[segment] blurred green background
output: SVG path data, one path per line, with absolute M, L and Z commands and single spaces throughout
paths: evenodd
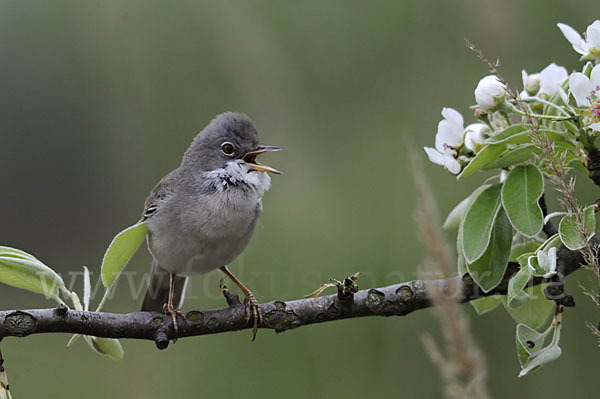
M 0 243 L 29 251 L 60 272 L 81 291 L 81 269 L 87 264 L 97 280 L 101 258 L 113 235 L 139 218 L 145 197 L 159 179 L 176 166 L 195 134 L 215 115 L 226 110 L 244 111 L 255 121 L 264 143 L 283 146 L 286 151 L 264 157 L 265 162 L 283 171 L 265 197 L 263 218 L 248 249 L 231 267 L 262 301 L 297 298 L 317 288 L 322 282 L 361 271 L 360 287 L 368 288 L 416 278 L 424 255 L 417 238 L 416 200 L 407 162 L 407 137 L 422 154 L 421 147 L 432 144 L 443 105 L 454 107 L 472 122 L 468 106 L 474 102 L 473 90 L 487 68 L 465 47 L 463 38 L 468 37 L 492 59 L 500 58 L 505 79 L 520 89 L 522 68 L 535 73 L 553 61 L 570 69 L 579 68 L 578 57 L 555 25 L 564 21 L 580 31 L 600 15 L 597 1 L 357 1 L 101 1 L 1 1 L 0 6 L 0 177 Z M 37 335 L 22 339 L 5 339 L 1 345 L 14 397 L 158 398 L 163 397 L 352 397 L 367 396 L 439 397 L 442 389 L 438 371 L 429 361 L 420 340 L 426 330 L 438 336 L 440 327 L 428 309 L 402 318 L 367 318 L 310 326 L 278 335 L 262 330 L 253 344 L 250 331 L 184 339 L 159 352 L 152 342 L 124 341 L 125 359 L 117 363 L 92 353 L 82 341 L 66 351 L 67 335 Z M 576 284 L 591 281 L 591 275 L 580 271 L 568 282 L 578 306 L 565 314 L 561 359 L 526 378 L 517 379 L 519 367 L 514 346 L 514 322 L 500 309 L 479 318 L 468 304 L 464 306 L 475 336 L 487 357 L 489 389 L 494 397 L 592 397 L 597 390 L 598 343 L 583 323 L 598 322 L 598 313 Z M 482 174 L 458 183 L 439 167 L 423 162 L 442 216 L 486 178 Z M 142 275 L 149 270 L 149 254 L 142 248 L 129 266 L 107 311 L 137 311 L 140 300 L 130 293 L 142 289 Z M 218 291 L 219 273 L 194 278 L 186 309 L 224 306 Z M 1 285 L 0 307 L 4 309 L 54 306 L 42 297 Z M 598 191 L 582 176 L 578 179 L 582 201 L 595 200 Z

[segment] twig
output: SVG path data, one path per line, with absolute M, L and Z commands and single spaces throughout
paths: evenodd
M 306 325 L 356 317 L 406 315 L 414 311 L 432 306 L 428 292 L 433 289 L 449 292 L 447 287 L 462 286 L 456 294 L 456 301 L 461 303 L 496 294 L 506 294 L 509 278 L 519 269 L 517 264 L 510 262 L 501 285 L 486 294 L 468 276 L 434 280 L 417 280 L 383 287 L 362 290 L 354 293 L 352 307 L 345 306 L 342 313 L 338 294 L 320 297 L 287 301 L 275 301 L 260 305 L 265 319 L 261 327 L 281 332 Z M 69 310 L 65 312 L 47 309 L 0 311 L 0 337 L 16 336 L 21 337 L 33 334 L 48 333 L 60 333 L 79 334 L 112 338 L 144 339 L 154 341 L 160 349 L 166 348 L 169 340 L 175 338 L 171 318 L 159 313 L 147 312 L 138 312 L 123 314 Z M 179 338 L 241 330 L 251 328 L 252 324 L 246 324 L 244 305 L 235 306 L 216 310 L 193 310 L 186 313 L 186 320 L 178 320 Z M 558 255 L 565 276 L 578 269 L 584 261 L 579 251 L 565 250 Z M 548 282 L 537 277 L 531 283 L 538 284 Z

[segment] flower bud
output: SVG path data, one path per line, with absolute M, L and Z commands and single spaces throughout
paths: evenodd
M 495 75 L 489 75 L 481 79 L 474 92 L 477 104 L 481 108 L 488 111 L 496 110 L 504 101 L 506 91 L 505 86 Z
M 534 74 L 528 75 L 526 71 L 522 69 L 523 86 L 525 91 L 529 96 L 533 96 L 539 92 L 540 88 L 541 79 L 540 78 L 540 73 L 536 73 Z

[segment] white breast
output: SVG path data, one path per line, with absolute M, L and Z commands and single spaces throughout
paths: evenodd
M 247 172 L 247 166 L 234 160 L 223 169 L 206 173 L 203 178 L 218 182 L 217 190 L 210 193 L 184 198 L 167 198 L 155 216 L 148 219 L 149 234 L 148 245 L 150 252 L 162 267 L 177 274 L 191 274 L 207 272 L 228 264 L 236 258 L 246 247 L 251 237 L 262 208 L 261 197 L 270 186 L 270 177 L 264 172 Z

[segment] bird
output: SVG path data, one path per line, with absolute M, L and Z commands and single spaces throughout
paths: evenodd
M 180 310 L 183 303 L 187 282 L 190 276 L 219 269 L 237 285 L 244 294 L 245 320 L 247 325 L 253 319 L 253 342 L 256 336 L 258 326 L 262 321 L 262 313 L 254 294 L 229 270 L 228 265 L 239 256 L 249 243 L 262 211 L 262 197 L 270 187 L 271 181 L 270 174 L 281 174 L 277 169 L 258 163 L 257 156 L 264 153 L 281 150 L 280 147 L 260 144 L 256 126 L 245 113 L 226 112 L 216 116 L 194 139 L 184 154 L 180 166 L 162 178 L 151 191 L 145 202 L 142 218 L 148 226 L 147 246 L 152 258 L 151 270 L 141 310 L 161 312 L 172 317 L 176 338 L 178 334 L 177 316 L 186 317 Z

